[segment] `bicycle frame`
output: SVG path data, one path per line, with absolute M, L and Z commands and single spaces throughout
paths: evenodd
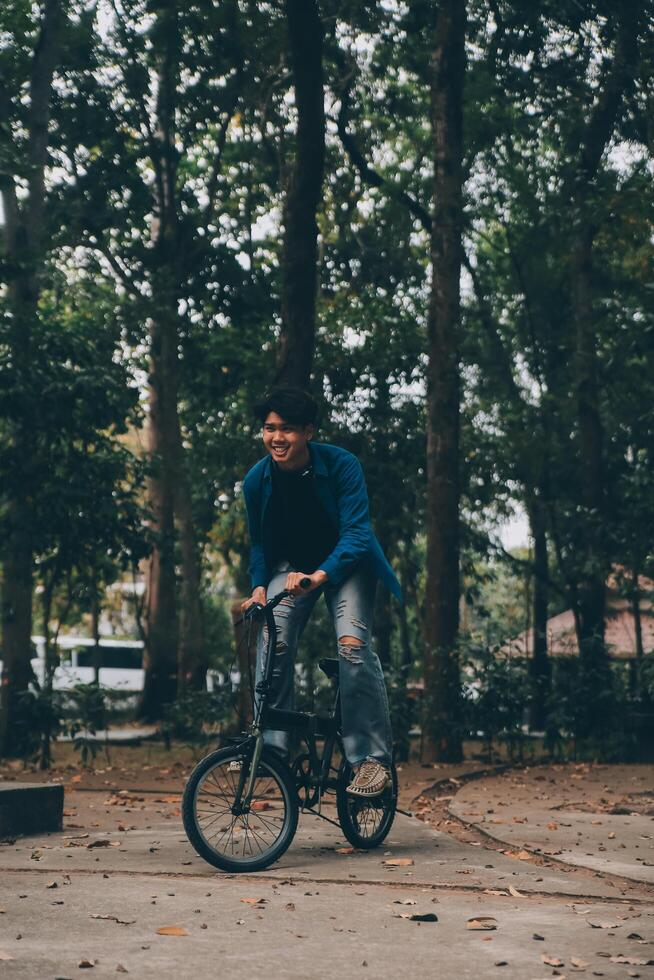
M 339 738 L 341 722 L 340 711 L 340 699 L 337 686 L 332 715 L 326 717 L 308 713 L 279 709 L 269 706 L 268 699 L 274 682 L 275 662 L 276 630 L 273 611 L 275 606 L 289 594 L 284 590 L 263 606 L 257 607 L 257 611 L 263 613 L 268 639 L 263 674 L 255 689 L 254 717 L 249 736 L 254 742 L 245 794 L 240 805 L 245 809 L 249 807 L 254 787 L 255 777 L 264 748 L 263 731 L 268 728 L 299 734 L 307 744 L 310 767 L 310 786 L 314 791 L 313 795 L 318 799 L 326 789 L 336 789 L 336 781 L 329 778 L 334 749 Z M 318 755 L 316 738 L 325 738 L 322 754 Z M 238 790 L 239 799 L 244 788 L 245 773 L 241 773 Z

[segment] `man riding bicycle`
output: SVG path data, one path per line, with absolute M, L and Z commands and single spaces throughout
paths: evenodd
M 243 611 L 254 603 L 265 604 L 268 591 L 273 595 L 285 589 L 292 593 L 275 608 L 277 684 L 271 703 L 275 708 L 292 709 L 294 665 L 298 642 L 321 592 L 324 596 L 337 633 L 343 736 L 346 757 L 356 773 L 346 792 L 367 797 L 381 795 L 390 782 L 392 739 L 387 695 L 380 662 L 370 643 L 376 582 L 380 580 L 401 600 L 401 588 L 370 526 L 366 485 L 361 465 L 353 454 L 336 446 L 314 442 L 318 407 L 312 397 L 300 388 L 276 387 L 255 407 L 255 415 L 262 424 L 263 445 L 268 454 L 247 472 L 243 485 L 251 544 L 251 597 L 242 604 Z M 279 731 L 266 731 L 265 742 L 287 756 L 288 733 Z M 268 638 L 262 630 L 257 653 L 257 678 L 261 676 L 262 660 Z

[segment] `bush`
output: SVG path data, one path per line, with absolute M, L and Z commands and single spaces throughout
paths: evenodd
M 174 701 L 165 707 L 160 730 L 168 748 L 173 738 L 179 739 L 202 752 L 210 742 L 218 739 L 235 714 L 231 685 L 228 680 L 224 685 L 217 687 L 211 693 L 205 690 L 195 691 L 187 691 Z
M 467 707 L 467 727 L 473 736 L 481 735 L 485 739 L 488 762 L 492 761 L 494 740 L 502 740 L 507 746 L 510 758 L 523 757 L 524 738 L 523 721 L 532 696 L 531 685 L 527 663 L 524 659 L 499 657 L 494 649 L 477 648 L 475 659 L 467 662 L 464 669 L 469 681 L 464 685 L 465 702 Z
M 93 737 L 99 731 L 108 727 L 114 719 L 116 712 L 124 710 L 125 692 L 100 687 L 94 684 L 78 684 L 69 689 L 57 690 L 44 686 L 33 680 L 29 690 L 22 695 L 26 722 L 19 745 L 21 758 L 26 762 L 38 760 L 41 769 L 49 769 L 52 761 L 52 743 L 61 736 L 71 737 L 75 749 L 79 752 L 82 765 L 86 766 L 97 754 L 100 744 Z

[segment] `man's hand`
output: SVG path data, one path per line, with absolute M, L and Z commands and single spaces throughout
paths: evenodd
M 265 587 L 258 587 L 253 590 L 251 597 L 245 600 L 241 605 L 241 613 L 245 613 L 248 608 L 254 604 L 265 605 L 267 600 L 266 591 Z
M 321 586 L 328 578 L 327 574 L 320 569 L 310 575 L 304 573 L 296 572 L 292 572 L 288 574 L 285 585 L 285 589 L 296 596 L 305 594 Z M 306 588 L 302 588 L 300 584 L 302 581 L 308 579 L 311 584 Z

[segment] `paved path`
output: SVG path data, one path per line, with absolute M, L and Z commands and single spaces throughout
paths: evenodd
M 541 766 L 516 772 L 512 771 L 466 784 L 456 794 L 448 807 L 453 815 L 516 850 L 525 848 L 567 863 L 629 878 L 654 885 L 654 766 L 636 766 L 580 765 L 575 767 Z
M 570 871 L 509 857 L 432 831 L 418 820 L 399 816 L 383 850 L 366 854 L 338 853 L 346 844 L 336 828 L 311 816 L 303 815 L 295 842 L 279 863 L 261 875 L 227 876 L 215 871 L 194 854 L 182 833 L 178 796 L 161 791 L 118 795 L 110 790 L 91 793 L 72 789 L 66 794 L 66 829 L 61 833 L 0 845 L 0 956 L 3 979 L 44 980 L 79 976 L 80 962 L 92 962 L 93 976 L 116 976 L 118 966 L 139 978 L 175 976 L 204 980 L 221 973 L 236 978 L 260 975 L 271 978 L 367 976 L 394 977 L 408 970 L 417 977 L 457 978 L 497 976 L 526 980 L 568 975 L 575 959 L 587 974 L 623 979 L 630 968 L 645 978 L 653 968 L 611 961 L 611 956 L 654 961 L 654 902 L 650 889 L 580 869 Z M 471 930 L 466 923 L 476 916 L 493 917 L 497 928 L 491 931 Z M 383 863 L 386 857 L 412 858 L 413 866 L 394 867 Z M 177 925 L 188 935 L 162 936 L 156 929 Z M 436 922 L 411 921 L 406 915 L 435 913 Z M 88 847 L 97 840 L 109 840 L 109 846 Z

